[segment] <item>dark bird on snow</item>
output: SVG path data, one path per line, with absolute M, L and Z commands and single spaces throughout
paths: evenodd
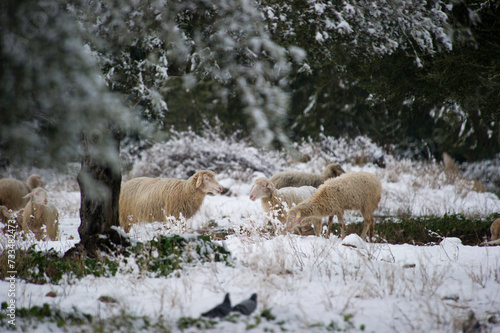
M 256 309 L 257 305 L 257 294 L 253 293 L 249 299 L 245 300 L 233 307 L 231 311 L 236 311 L 241 313 L 244 315 L 249 315 Z
M 231 310 L 231 304 L 228 292 L 225 296 L 223 303 L 222 303 L 218 305 L 212 309 L 206 312 L 201 314 L 201 316 L 211 318 L 215 318 L 217 317 L 222 318 L 226 316 Z

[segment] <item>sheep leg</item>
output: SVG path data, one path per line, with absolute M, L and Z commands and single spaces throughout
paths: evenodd
M 340 228 L 341 228 L 341 238 L 344 239 L 346 235 L 345 234 L 345 224 L 343 220 L 343 215 L 342 213 L 338 213 L 337 216 Z
M 322 221 L 321 219 L 317 219 L 314 221 L 314 225 L 315 233 L 316 237 L 320 237 L 321 236 L 322 228 Z
M 125 226 L 124 224 L 123 228 L 125 232 L 125 233 L 129 233 L 131 228 L 131 222 L 125 222 Z
M 374 234 L 374 220 L 372 215 L 370 214 L 364 214 L 363 212 L 364 224 L 364 225 L 362 233 L 360 237 L 364 240 L 368 231 L 369 231 L 369 239 L 370 243 Z
M 370 231 L 369 236 L 370 234 L 370 239 L 371 241 L 374 236 L 374 228 L 375 222 L 373 216 L 371 216 L 370 223 L 370 229 L 369 229 Z
M 332 215 L 328 217 L 328 222 L 327 237 L 331 232 L 331 230 L 333 222 L 333 215 Z

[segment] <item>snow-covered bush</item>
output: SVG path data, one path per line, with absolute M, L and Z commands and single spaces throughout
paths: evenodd
M 321 169 L 325 165 L 329 163 L 337 163 L 344 164 L 348 163 L 355 164 L 365 164 L 369 162 L 374 162 L 382 158 L 385 154 L 382 148 L 375 143 L 369 138 L 365 136 L 359 136 L 353 139 L 337 138 L 331 136 L 327 136 L 321 133 L 320 139 L 316 142 L 309 138 L 301 143 L 294 145 L 302 155 L 309 157 L 310 161 L 316 165 Z
M 478 179 L 482 181 L 485 185 L 488 191 L 496 192 L 500 192 L 500 154 L 496 154 L 491 160 L 481 161 L 469 163 L 465 163 L 459 167 L 463 172 L 464 176 L 471 179 Z
M 211 127 L 207 124 L 201 136 L 190 130 L 181 133 L 171 128 L 169 141 L 159 142 L 143 152 L 135 161 L 129 176 L 132 178 L 141 176 L 156 177 L 187 178 L 199 170 L 208 169 L 231 178 L 249 182 L 254 172 L 259 172 L 269 176 L 278 171 L 285 161 L 278 152 L 270 151 L 253 147 L 247 139 L 241 139 L 238 132 L 228 136 L 221 135 L 220 126 Z

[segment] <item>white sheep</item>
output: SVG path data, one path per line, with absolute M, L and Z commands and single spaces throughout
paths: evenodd
M 14 211 L 18 210 L 22 208 L 27 204 L 28 200 L 23 198 L 28 194 L 34 189 L 41 186 L 45 185 L 45 183 L 38 174 L 30 175 L 25 184 L 21 181 L 12 178 L 8 178 L 0 179 L 0 204 Z
M 493 241 L 500 240 L 500 218 L 498 218 L 492 223 L 490 227 L 491 237 L 490 241 Z
M 48 193 L 42 188 L 36 188 L 23 198 L 30 199 L 24 209 L 22 224 L 22 228 L 26 234 L 30 230 L 33 232 L 37 240 L 44 240 L 47 236 L 49 240 L 54 240 L 58 239 L 58 234 L 59 214 L 57 208 L 50 204 L 48 204 Z
M 263 177 L 255 180 L 249 196 L 252 201 L 259 199 L 261 199 L 262 207 L 271 217 L 275 215 L 280 222 L 285 223 L 286 221 L 286 210 L 296 204 L 297 204 L 310 197 L 316 189 L 312 186 L 290 187 L 284 187 L 280 189 L 276 189 L 275 185 L 268 179 Z M 314 225 L 315 233 L 318 237 L 320 235 L 322 226 L 321 218 L 311 218 L 306 220 L 299 226 L 299 231 L 301 231 L 300 227 L 304 228 L 307 225 Z
M 171 216 L 178 218 L 182 216 L 187 219 L 193 216 L 200 208 L 207 193 L 212 193 L 216 194 L 221 193 L 222 188 L 215 178 L 215 174 L 211 171 L 205 170 L 201 170 L 196 173 L 187 180 L 182 180 L 170 178 L 156 178 L 140 177 L 132 179 L 123 184 L 120 195 L 119 204 L 120 225 L 128 234 L 132 224 L 139 222 L 164 222 Z
M 337 215 L 341 231 L 341 237 L 345 238 L 345 225 L 343 219 L 344 210 L 360 210 L 364 220 L 364 227 L 361 236 L 364 239 L 368 230 L 370 231 L 370 240 L 373 236 L 374 230 L 374 223 L 373 214 L 376 209 L 381 198 L 382 187 L 380 182 L 374 175 L 364 172 L 354 172 L 344 174 L 336 178 L 325 181 L 310 198 L 297 205 L 289 210 L 288 215 L 287 223 L 300 224 L 304 218 L 313 216 L 320 217 Z M 332 222 L 330 218 L 328 225 L 328 230 L 330 231 Z
M 339 164 L 328 164 L 325 168 L 321 174 L 310 173 L 294 171 L 285 171 L 279 172 L 272 176 L 270 180 L 275 186 L 278 190 L 284 187 L 292 187 L 309 186 L 318 187 L 328 179 L 340 176 L 341 174 L 346 173 Z

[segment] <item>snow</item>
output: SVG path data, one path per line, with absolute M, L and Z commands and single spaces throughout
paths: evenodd
M 185 232 L 191 234 L 215 224 L 217 228 L 234 231 L 222 242 L 231 253 L 232 265 L 212 262 L 188 266 L 167 277 L 150 277 L 142 275 L 130 263 L 113 278 L 88 276 L 80 280 L 67 278 L 58 284 L 39 285 L 17 281 L 16 306 L 20 308 L 48 303 L 51 307 L 71 312 L 75 309 L 98 318 L 111 318 L 126 313 L 137 317 L 148 316 L 152 322 L 164 321 L 174 333 L 182 330 L 176 324 L 181 317 L 198 318 L 201 313 L 221 302 L 226 292 L 230 293 L 233 304 L 248 298 L 255 291 L 258 295 L 258 308 L 250 318 L 240 317 L 234 322 L 217 320 L 214 328 L 203 331 L 243 332 L 266 307 L 277 319 L 262 321 L 253 331 L 323 332 L 328 328 L 353 332 L 459 332 L 470 311 L 491 332 L 500 332 L 500 247 L 464 246 L 458 238 L 446 238 L 437 246 L 394 245 L 381 243 L 367 243 L 354 233 L 342 240 L 336 234 L 326 238 L 292 235 L 272 235 L 262 231 L 268 222 L 259 201 L 253 203 L 248 197 L 252 181 L 228 176 L 229 171 L 218 175 L 221 185 L 229 189 L 231 196 L 211 195 L 207 196 L 198 214 L 186 221 L 184 226 L 173 224 L 168 229 L 162 222 L 134 226 L 129 234 L 135 240 L 146 241 L 157 235 Z M 386 158 L 386 168 L 382 169 L 370 163 L 361 166 L 350 163 L 348 149 L 355 146 L 326 140 L 323 144 L 335 145 L 338 158 L 345 159 L 343 167 L 347 172 L 364 171 L 374 173 L 383 182 L 383 198 L 375 215 L 396 215 L 403 212 L 414 216 L 450 213 L 485 216 L 500 210 L 500 200 L 494 193 L 480 193 L 469 190 L 462 184 L 446 184 L 436 164 Z M 52 188 L 49 182 L 50 197 L 61 212 L 60 241 L 20 241 L 18 246 L 27 247 L 34 243 L 39 250 L 54 249 L 62 254 L 79 241 L 78 226 L 79 193 L 76 187 L 64 184 L 71 181 L 65 178 Z M 316 161 L 286 166 L 290 169 L 318 172 L 323 157 L 316 155 Z M 60 331 L 49 323 L 40 323 L 29 329 L 33 332 Z M 356 143 L 375 155 L 381 152 L 368 141 L 361 139 Z M 8 281 L 0 281 L 0 301 L 7 301 Z M 349 212 L 344 216 L 347 223 L 360 220 L 359 213 Z M 98 300 L 103 295 L 116 299 L 117 303 L 104 303 Z M 52 290 L 57 296 L 53 298 L 45 295 Z M 184 331 L 193 332 L 199 330 L 194 326 Z M 264 174 L 255 172 L 253 179 Z M 309 150 L 305 144 L 298 150 Z
M 414 331 L 415 326 L 420 328 L 416 331 L 454 331 L 469 309 L 474 311 L 478 319 L 485 320 L 500 309 L 500 292 L 498 275 L 500 268 L 500 251 L 496 248 L 463 246 L 459 239 L 445 239 L 440 245 L 423 247 L 366 243 L 356 235 L 349 235 L 342 242 L 336 237 L 329 238 L 303 237 L 293 235 L 279 236 L 270 239 L 232 235 L 225 241 L 236 263 L 232 268 L 220 263 L 208 263 L 184 269 L 173 277 L 163 278 L 139 277 L 133 274 L 119 274 L 113 278 L 88 277 L 76 282 L 64 282 L 58 285 L 37 285 L 18 282 L 18 307 L 48 304 L 70 310 L 74 307 L 98 317 L 116 315 L 123 311 L 139 316 L 158 318 L 161 314 L 174 324 L 179 317 L 197 317 L 213 305 L 218 304 L 226 292 L 230 292 L 233 303 L 247 298 L 255 291 L 258 295 L 258 311 L 270 307 L 277 320 L 262 326 L 278 330 L 277 322 L 284 321 L 283 327 L 292 332 L 325 330 L 310 326 L 322 322 L 326 327 L 331 321 L 350 327 L 343 319 L 345 315 L 352 315 L 352 331 L 358 331 L 363 324 L 367 331 Z M 236 323 L 225 322 L 216 328 L 232 332 L 241 331 L 245 326 L 243 320 Z M 114 297 L 119 303 L 110 305 L 97 301 L 103 295 Z M 0 284 L 0 294 L 5 296 L 8 283 L 3 280 Z M 53 299 L 44 296 L 51 290 L 59 296 Z M 492 326 L 492 332 L 500 332 L 500 326 Z

